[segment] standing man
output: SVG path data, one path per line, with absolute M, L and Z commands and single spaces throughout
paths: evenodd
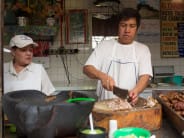
M 146 88 L 149 81 L 152 76 L 152 72 L 151 55 L 148 47 L 145 45 L 134 40 L 136 36 L 140 23 L 141 18 L 139 12 L 132 8 L 125 8 L 122 12 L 119 17 L 118 32 L 118 38 L 116 41 L 115 39 L 111 40 L 103 41 L 94 51 L 90 56 L 83 68 L 83 72 L 89 77 L 93 79 L 97 79 L 98 81 L 97 90 L 97 94 L 101 100 L 104 99 L 114 98 L 116 96 L 112 94 L 113 86 L 117 86 L 121 88 L 128 89 L 129 91 L 129 96 L 131 99 L 131 104 L 135 104 L 138 99 L 139 94 Z

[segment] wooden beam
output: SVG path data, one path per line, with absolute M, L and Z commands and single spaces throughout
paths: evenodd
M 3 136 L 3 121 L 2 117 L 3 119 L 2 108 L 2 104 L 1 99 L 3 91 L 2 92 L 3 84 L 3 79 L 2 75 L 3 76 L 2 72 L 3 68 L 3 28 L 4 22 L 3 18 L 4 20 L 3 16 L 4 18 L 3 10 L 4 0 L 2 0 L 0 3 L 0 137 L 2 138 Z

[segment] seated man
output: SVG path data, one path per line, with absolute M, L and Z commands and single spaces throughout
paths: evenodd
M 4 68 L 4 93 L 20 90 L 37 90 L 42 92 L 48 96 L 52 94 L 55 90 L 45 70 L 41 64 L 37 64 L 32 62 L 33 54 L 33 48 L 39 45 L 33 41 L 32 38 L 29 37 L 25 35 L 16 35 L 10 40 L 10 44 L 9 45 L 11 49 L 11 53 L 13 58 L 11 62 L 5 63 Z

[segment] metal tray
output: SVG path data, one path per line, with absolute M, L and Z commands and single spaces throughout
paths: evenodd
M 168 107 L 164 101 L 158 96 L 161 94 L 166 94 L 167 92 L 171 92 L 171 90 L 153 90 L 152 94 L 154 98 L 158 100 L 158 101 L 162 106 L 163 112 L 164 114 L 173 125 L 179 133 L 183 136 L 184 136 L 184 118 L 183 118 L 176 113 L 172 108 Z M 182 91 L 175 90 L 174 91 L 180 92 Z

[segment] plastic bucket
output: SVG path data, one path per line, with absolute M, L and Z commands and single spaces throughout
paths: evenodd
M 119 137 L 124 138 L 131 137 L 140 138 L 138 137 L 145 138 L 150 138 L 151 134 L 150 131 L 147 130 L 142 128 L 133 127 L 129 127 L 127 128 L 123 128 L 116 130 L 113 134 L 114 138 L 121 138 Z

